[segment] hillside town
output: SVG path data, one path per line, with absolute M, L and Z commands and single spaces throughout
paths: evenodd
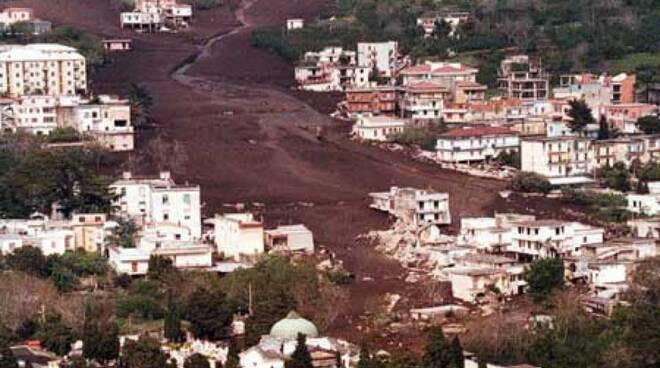
M 660 302 L 660 91 L 646 66 L 626 69 L 556 67 L 543 55 L 543 39 L 534 47 L 499 47 L 481 60 L 461 44 L 482 26 L 489 8 L 394 0 L 388 10 L 371 0 L 289 3 L 284 1 L 136 0 L 82 5 L 75 0 L 62 0 L 57 5 L 11 0 L 0 13 L 0 368 L 213 368 L 471 368 L 656 367 L 659 363 Z M 402 13 L 400 24 L 385 26 L 389 11 Z M 78 6 L 90 16 L 82 20 L 68 9 Z M 352 37 L 379 28 L 383 37 Z

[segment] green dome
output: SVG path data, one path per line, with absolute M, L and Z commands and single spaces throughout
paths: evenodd
M 284 339 L 296 339 L 299 333 L 303 334 L 307 337 L 318 337 L 318 331 L 315 325 L 308 320 L 303 318 L 294 311 L 290 311 L 287 317 L 275 323 L 272 327 L 270 333 L 271 336 Z

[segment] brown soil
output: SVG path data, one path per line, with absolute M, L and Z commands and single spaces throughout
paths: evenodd
M 256 0 L 245 12 L 233 13 L 240 6 L 231 3 L 197 15 L 192 30 L 178 34 L 140 35 L 121 31 L 118 26 L 118 8 L 112 0 L 26 0 L 12 3 L 34 6 L 38 17 L 54 20 L 56 24 L 69 24 L 106 36 L 128 36 L 134 39 L 135 51 L 114 54 L 111 64 L 95 72 L 93 87 L 98 92 L 122 92 L 130 81 L 144 83 L 153 94 L 155 102 L 152 114 L 159 126 L 157 130 L 143 133 L 131 161 L 140 162 L 140 157 L 149 157 L 146 144 L 155 134 L 182 147 L 185 164 L 174 168 L 175 179 L 201 184 L 205 215 L 224 210 L 223 204 L 240 202 L 265 204 L 267 224 L 303 222 L 312 229 L 319 244 L 333 250 L 357 279 L 350 287 L 352 308 L 332 329 L 331 333 L 354 338 L 359 333 L 356 327 L 368 301 L 387 292 L 408 295 L 421 286 L 406 285 L 403 281 L 404 272 L 396 262 L 385 258 L 366 245 L 357 249 L 353 238 L 372 229 L 384 229 L 390 225 L 386 216 L 368 209 L 368 192 L 385 190 L 392 185 L 432 188 L 450 193 L 451 210 L 456 222 L 460 216 L 492 214 L 494 210 L 557 211 L 553 201 L 505 200 L 496 194 L 507 186 L 504 182 L 472 177 L 410 160 L 402 155 L 347 140 L 348 124 L 334 120 L 307 105 L 312 102 L 326 110 L 337 101 L 326 97 L 291 92 L 292 67 L 274 55 L 252 48 L 250 44 L 250 31 L 256 27 L 283 24 L 286 18 L 302 16 L 311 19 L 327 7 L 327 0 Z M 185 60 L 202 51 L 202 41 L 219 34 L 228 34 L 214 43 L 185 73 L 171 74 Z M 316 139 L 314 126 L 323 126 L 325 133 L 323 142 Z M 155 171 L 152 160 L 143 160 L 142 171 Z M 410 304 L 424 305 L 424 301 L 414 301 Z

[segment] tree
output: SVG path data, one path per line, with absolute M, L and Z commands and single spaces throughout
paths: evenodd
M 530 268 L 525 272 L 524 277 L 529 286 L 529 292 L 532 298 L 536 302 L 541 302 L 547 299 L 547 298 L 553 290 L 563 287 L 564 283 L 564 267 L 562 259 L 549 258 L 541 259 L 531 264 Z
M 147 275 L 150 279 L 157 280 L 162 280 L 165 275 L 176 272 L 171 259 L 162 256 L 156 255 L 151 255 L 148 264 L 148 271 Z
M 451 342 L 450 350 L 450 354 L 453 368 L 464 368 L 465 360 L 462 346 L 458 336 L 454 336 Z
M 18 368 L 18 363 L 11 350 L 9 345 L 3 343 L 0 347 L 0 368 Z
M 208 360 L 204 355 L 197 353 L 194 354 L 185 359 L 183 367 L 186 368 L 211 368 Z
M 60 292 L 68 292 L 73 291 L 76 285 L 77 281 L 76 275 L 68 268 L 60 264 L 56 264 L 50 271 L 49 278 Z
M 153 103 L 153 99 L 149 91 L 145 85 L 141 84 L 131 83 L 129 87 L 128 93 L 131 109 L 131 120 L 133 125 L 138 128 L 141 128 L 150 122 L 151 118 L 150 116 Z
M 600 171 L 599 175 L 602 179 L 606 187 L 614 189 L 620 191 L 624 192 L 629 191 L 631 187 L 630 183 L 631 175 L 630 171 L 623 162 L 617 162 L 611 167 L 603 167 Z
M 73 335 L 71 328 L 65 325 L 59 316 L 49 315 L 46 319 L 45 323 L 41 328 L 39 335 L 41 342 L 46 349 L 60 356 L 64 356 L 68 354 L 71 348 L 71 344 L 74 342 Z
M 514 177 L 511 184 L 514 191 L 529 193 L 541 193 L 545 194 L 549 193 L 552 187 L 550 183 L 546 177 L 536 173 L 532 172 L 527 172 L 521 171 Z
M 626 339 L 632 351 L 633 360 L 636 367 L 656 367 L 660 365 L 660 330 L 660 257 L 655 257 L 640 262 L 633 275 L 630 292 L 628 298 L 631 303 L 629 316 L 628 335 Z
M 40 249 L 32 246 L 25 246 L 15 250 L 6 257 L 6 262 L 9 268 L 17 271 L 21 271 L 39 277 L 46 277 L 48 274 L 47 260 Z
M 313 368 L 311 356 L 307 348 L 306 343 L 306 337 L 302 334 L 298 334 L 296 347 L 294 351 L 289 360 L 286 361 L 285 368 Z
M 648 134 L 656 134 L 660 133 L 660 117 L 652 115 L 642 117 L 637 120 L 636 125 L 643 133 Z
M 599 120 L 598 140 L 603 140 L 613 138 L 613 133 L 610 129 L 609 124 L 605 116 L 603 115 L 602 114 Z
M 119 247 L 128 248 L 135 248 L 135 237 L 138 231 L 138 227 L 132 219 L 119 218 L 116 222 L 117 222 L 117 226 L 113 228 L 110 236 L 108 240 L 109 243 Z
M 131 340 L 127 340 L 123 347 L 121 360 L 121 364 L 127 368 L 172 368 L 172 364 L 168 360 L 168 356 L 161 350 L 160 343 L 154 339 L 143 335 L 137 341 Z
M 182 341 L 183 337 L 183 332 L 181 328 L 181 322 L 179 314 L 174 300 L 170 297 L 169 307 L 165 315 L 164 324 L 164 335 L 169 341 L 174 342 L 178 342 Z
M 232 337 L 230 340 L 227 355 L 227 357 L 224 368 L 240 368 L 240 358 L 238 352 L 238 347 L 235 339 Z
M 119 355 L 120 346 L 119 341 L 119 332 L 117 324 L 113 321 L 109 320 L 100 320 L 93 307 L 88 305 L 85 312 L 85 317 L 82 334 L 83 348 L 83 356 L 88 359 L 95 360 L 102 363 L 116 359 Z
M 584 100 L 579 100 L 575 99 L 570 101 L 569 102 L 570 108 L 567 113 L 567 114 L 570 119 L 568 126 L 572 132 L 582 134 L 587 125 L 595 123 L 591 108 L 587 104 Z
M 423 363 L 424 368 L 449 368 L 453 362 L 452 359 L 451 348 L 445 337 L 441 328 L 437 327 L 432 327 L 429 331 L 427 337 L 427 343 L 424 350 Z
M 234 309 L 224 293 L 203 288 L 199 288 L 189 296 L 186 308 L 186 318 L 191 324 L 192 333 L 198 338 L 214 340 L 219 340 L 227 337 L 230 332 L 230 327 L 232 322 Z

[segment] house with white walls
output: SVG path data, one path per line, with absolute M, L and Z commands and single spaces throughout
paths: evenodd
M 134 219 L 139 226 L 155 224 L 171 224 L 187 228 L 192 235 L 192 239 L 201 239 L 201 216 L 200 187 L 196 185 L 175 183 L 169 172 L 161 172 L 158 177 L 146 176 L 134 176 L 129 172 L 124 172 L 121 178 L 110 185 L 110 189 L 119 196 L 113 204 L 116 214 Z
M 227 214 L 217 215 L 213 218 L 206 221 L 213 226 L 213 237 L 217 252 L 227 258 L 232 258 L 237 261 L 244 257 L 252 258 L 261 255 L 265 252 L 264 239 L 264 231 L 262 222 L 255 219 L 254 215 L 250 213 L 231 213 Z
M 453 129 L 443 134 L 437 139 L 436 148 L 437 155 L 439 159 L 445 162 L 472 162 L 487 161 L 495 159 L 499 154 L 503 153 L 518 152 L 520 143 L 519 137 L 520 133 L 507 128 L 496 126 L 469 126 L 460 128 Z
M 399 58 L 398 43 L 397 41 L 388 41 L 384 42 L 357 42 L 357 62 L 359 67 L 369 68 L 372 71 L 376 71 L 379 77 L 388 78 L 392 77 L 396 74 L 398 66 L 397 63 Z
M 271 251 L 290 252 L 314 253 L 314 240 L 312 232 L 303 224 L 294 225 L 278 226 L 277 228 L 264 231 L 266 248 Z
M 378 115 L 376 116 L 362 116 L 357 119 L 353 126 L 353 132 L 354 136 L 361 140 L 368 141 L 378 141 L 382 142 L 391 140 L 393 136 L 403 133 L 407 126 L 407 122 L 405 119 L 382 115 Z
M 449 197 L 448 193 L 436 192 L 432 190 L 424 190 L 412 188 L 401 188 L 393 186 L 388 192 L 376 192 L 368 194 L 372 200 L 371 208 L 388 213 L 393 216 L 400 219 L 409 224 L 414 224 L 418 226 L 433 225 L 446 225 L 451 223 L 451 216 L 449 206 Z

